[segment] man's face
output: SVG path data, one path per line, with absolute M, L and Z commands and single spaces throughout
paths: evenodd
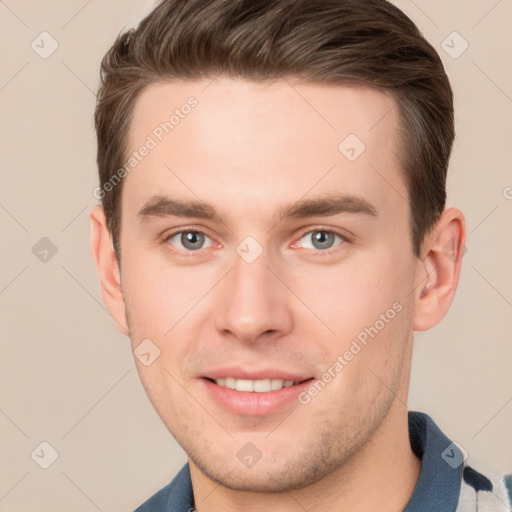
M 129 136 L 130 154 L 151 139 L 157 143 L 125 178 L 122 202 L 121 279 L 133 349 L 145 340 L 159 356 L 148 366 L 137 360 L 140 377 L 157 412 L 196 466 L 212 479 L 232 488 L 270 491 L 308 485 L 345 463 L 369 441 L 404 404 L 408 382 L 415 295 L 419 264 L 412 251 L 406 188 L 398 159 L 398 117 L 395 102 L 385 94 L 364 88 L 278 82 L 267 84 L 221 78 L 213 81 L 171 82 L 147 87 L 137 102 Z M 156 129 L 193 96 L 198 105 L 180 110 L 179 120 L 168 133 Z M 202 210 L 174 203 L 202 203 Z

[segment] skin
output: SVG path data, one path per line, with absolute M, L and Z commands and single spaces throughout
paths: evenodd
M 449 308 L 458 283 L 465 232 L 464 218 L 459 210 L 447 209 L 425 241 L 419 258 L 414 256 L 410 235 L 408 196 L 399 162 L 398 110 L 392 97 L 368 88 L 279 81 L 262 83 L 220 78 L 213 81 L 169 82 L 149 86 L 138 99 L 128 139 L 130 151 L 137 149 L 154 129 L 192 95 L 199 103 L 125 178 L 122 196 L 121 270 L 117 263 L 101 206 L 92 210 L 92 250 L 101 282 L 104 300 L 122 332 L 130 336 L 133 350 L 148 337 L 162 353 L 149 367 L 135 359 L 142 383 L 163 422 L 188 454 L 197 511 L 262 511 L 271 506 L 283 512 L 299 510 L 395 511 L 403 509 L 411 496 L 420 471 L 420 461 L 412 454 L 408 439 L 407 402 L 414 330 L 426 330 L 439 323 Z M 200 377 L 228 363 L 252 369 L 273 366 L 320 379 L 363 329 L 371 326 L 397 302 L 402 310 L 305 406 L 294 400 L 276 412 L 262 416 L 233 414 L 211 400 Z M 350 212 L 281 219 L 281 209 L 302 199 L 320 198 L 336 192 L 366 200 L 377 215 Z M 138 212 L 156 196 L 209 203 L 222 220 L 157 215 L 139 216 Z M 338 149 L 339 143 L 352 132 L 367 146 L 364 152 L 352 163 Z M 180 230 L 203 230 L 207 236 L 204 248 L 188 251 L 174 234 Z M 254 262 L 248 264 L 235 250 L 247 236 L 252 236 L 264 250 Z M 242 464 L 236 453 L 249 441 L 263 454 L 251 469 Z M 314 231 L 338 232 L 329 249 L 317 248 L 312 235 Z M 445 248 L 453 241 L 453 252 L 448 259 Z M 420 294 L 428 282 L 428 294 Z

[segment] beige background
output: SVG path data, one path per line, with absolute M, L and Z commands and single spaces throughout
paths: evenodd
M 95 138 L 92 121 L 100 60 L 118 32 L 150 7 L 151 2 L 140 0 L 88 0 L 48 1 L 0 0 L 0 38 L 3 56 L 0 68 L 1 150 L 0 226 L 2 243 L 0 273 L 1 347 L 0 370 L 0 511 L 18 512 L 45 511 L 130 511 L 173 477 L 186 459 L 153 410 L 138 379 L 127 339 L 118 333 L 102 302 L 98 283 L 89 252 L 88 212 L 95 201 L 91 192 L 97 184 L 95 161 Z M 483 463 L 501 470 L 512 471 L 512 273 L 510 269 L 512 258 L 512 147 L 511 0 L 404 0 L 396 2 L 417 24 L 442 55 L 455 90 L 458 136 L 449 177 L 449 204 L 459 206 L 467 215 L 469 235 L 460 288 L 450 313 L 440 326 L 416 337 L 409 409 L 429 412 L 447 434 Z M 459 58 L 451 58 L 441 44 L 454 30 L 470 45 Z M 57 253 L 42 263 L 31 249 L 44 236 L 57 247 Z M 47 30 L 60 46 L 45 60 L 30 47 L 33 40 L 48 51 L 51 42 L 40 33 Z M 50 450 L 38 447 L 45 440 L 58 452 L 58 459 L 46 470 L 36 464 L 48 459 Z M 447 51 L 460 51 L 463 40 L 449 36 Z

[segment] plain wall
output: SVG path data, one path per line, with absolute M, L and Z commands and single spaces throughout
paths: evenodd
M 103 306 L 98 279 L 89 253 L 89 210 L 97 202 L 91 193 L 97 185 L 93 116 L 100 61 L 119 31 L 149 9 L 152 2 L 139 0 L 47 1 L 10 0 L 0 3 L 2 62 L 0 67 L 1 149 L 0 228 L 2 233 L 0 276 L 0 454 L 0 511 L 19 512 L 72 510 L 76 512 L 132 510 L 173 477 L 187 459 L 153 410 L 138 379 L 128 339 L 120 334 Z M 460 443 L 472 456 L 495 469 L 512 471 L 511 435 L 512 429 L 512 228 L 512 72 L 510 64 L 512 41 L 512 3 L 508 0 L 405 0 L 394 2 L 411 17 L 441 54 L 455 91 L 457 139 L 449 173 L 448 206 L 457 205 L 466 214 L 469 236 L 459 290 L 449 314 L 436 329 L 416 335 L 409 408 L 429 413 L 448 436 Z M 44 440 L 58 452 L 58 459 L 46 470 L 35 463 Z M 58 49 L 45 60 L 30 46 L 34 39 L 40 51 L 51 49 L 49 36 L 38 36 L 45 30 L 58 42 Z M 441 47 L 446 39 L 452 53 L 461 49 L 462 40 L 451 34 L 456 30 L 470 46 L 456 59 Z M 49 251 L 46 263 L 35 256 L 42 247 Z M 47 237 L 58 251 L 52 256 L 52 246 L 41 238 Z

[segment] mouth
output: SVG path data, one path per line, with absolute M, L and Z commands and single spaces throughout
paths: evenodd
M 293 407 L 303 407 L 298 399 L 299 394 L 305 391 L 315 379 L 314 377 L 305 378 L 287 375 L 288 379 L 273 377 L 254 379 L 241 378 L 228 376 L 204 377 L 200 379 L 204 386 L 204 390 L 214 403 L 228 413 L 245 417 L 262 417 L 271 415 Z
M 286 388 L 299 385 L 308 381 L 313 380 L 313 377 L 300 380 L 286 380 L 278 378 L 273 378 L 254 380 L 231 377 L 221 378 L 215 379 L 206 377 L 206 380 L 216 384 L 220 387 L 247 393 L 267 393 L 273 391 L 277 391 Z

